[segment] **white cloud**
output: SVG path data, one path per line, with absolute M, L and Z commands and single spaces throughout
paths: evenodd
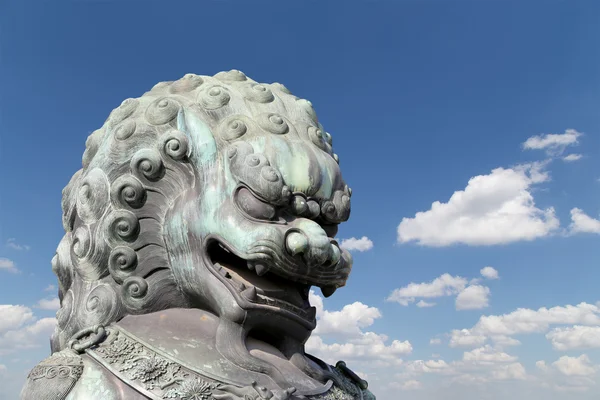
M 359 302 L 356 302 L 345 306 L 339 311 L 330 311 L 324 310 L 321 315 L 314 333 L 319 335 L 332 334 L 357 337 L 361 335 L 361 329 L 369 326 L 373 324 L 374 320 L 381 317 L 380 311 L 376 308 L 365 305 Z
M 483 345 L 486 341 L 487 337 L 483 335 L 472 334 L 471 330 L 465 329 L 459 330 L 452 330 L 449 345 L 451 348 L 462 347 L 475 347 Z
M 502 348 L 506 347 L 517 346 L 521 344 L 519 340 L 512 338 L 508 336 L 500 335 L 493 335 L 495 336 L 491 336 L 491 340 L 493 341 L 495 346 L 498 348 Z
M 584 213 L 581 209 L 577 208 L 573 208 L 570 213 L 571 213 L 571 223 L 569 227 L 569 234 L 582 233 L 600 233 L 600 220 L 591 217 Z
M 459 362 L 454 362 L 450 365 L 460 374 L 458 379 L 462 378 L 463 382 L 476 382 L 483 383 L 492 381 L 523 380 L 527 378 L 526 370 L 522 364 L 516 361 L 517 357 L 500 352 L 495 352 L 492 350 L 483 349 L 474 355 L 470 353 L 465 353 L 463 360 Z
M 314 290 L 310 290 L 309 295 L 309 303 L 316 308 L 316 315 L 318 319 L 322 316 L 325 310 L 324 309 L 323 298 L 320 296 L 316 294 Z
M 490 289 L 487 287 L 479 285 L 472 285 L 467 287 L 457 295 L 456 300 L 456 310 L 467 310 L 480 309 L 484 308 L 488 306 L 489 302 Z
M 48 285 L 44 290 L 46 292 L 51 292 L 57 290 L 56 286 L 52 284 Z
M 480 270 L 480 273 L 484 278 L 492 280 L 500 278 L 497 270 L 490 266 L 486 266 Z
M 535 363 L 536 367 L 542 371 L 547 371 L 548 369 L 548 367 L 544 360 L 540 360 Z
M 358 302 L 347 305 L 338 311 L 329 311 L 324 309 L 322 297 L 311 291 L 309 296 L 311 304 L 317 308 L 317 327 L 306 344 L 306 350 L 332 364 L 341 359 L 352 359 L 359 363 L 374 363 L 378 365 L 400 365 L 402 361 L 401 356 L 412 353 L 412 344 L 408 341 L 393 340 L 389 342 L 388 336 L 371 332 L 364 332 L 363 329 L 372 325 L 376 319 L 381 317 L 381 313 L 377 308 L 368 306 Z M 326 343 L 324 337 L 344 338 L 345 343 Z
M 568 381 L 564 382 L 561 384 L 552 384 L 545 387 L 551 387 L 558 393 L 569 392 L 573 392 L 580 393 L 588 391 L 590 387 L 595 385 L 597 383 L 592 380 L 586 377 L 580 377 L 570 376 Z
M 25 306 L 4 304 L 0 306 L 0 385 L 2 389 L 0 399 L 18 398 L 24 380 L 31 368 L 37 363 L 49 355 L 49 340 L 57 321 L 53 318 L 36 319 L 31 309 Z
M 494 350 L 491 346 L 487 345 L 470 351 L 464 352 L 463 356 L 463 360 L 468 362 L 481 364 L 496 363 L 511 363 L 517 361 L 518 357 L 509 355 L 507 353 L 501 352 Z
M 443 360 L 427 360 L 429 361 L 415 360 L 417 361 L 410 362 L 413 370 L 419 370 L 419 368 L 422 372 L 429 373 L 441 373 L 450 369 L 450 366 Z
M 563 307 L 543 308 L 536 310 L 520 308 L 508 314 L 500 315 L 481 316 L 476 324 L 471 329 L 453 330 L 450 333 L 449 347 L 477 347 L 490 340 L 498 346 L 513 346 L 521 343 L 517 340 L 511 337 L 515 335 L 548 332 L 551 325 L 578 325 L 593 327 L 600 325 L 600 308 L 596 305 L 581 303 L 576 306 L 568 305 Z M 573 330 L 556 330 L 549 334 L 548 338 L 557 346 L 570 346 L 576 343 L 582 344 L 586 342 L 589 347 L 594 343 L 588 336 L 581 336 L 576 340 L 578 334 L 585 333 L 581 327 Z
M 544 170 L 546 162 L 518 165 L 513 168 L 497 168 L 487 175 L 482 175 L 471 178 L 464 190 L 455 192 L 447 203 L 434 202 L 430 210 L 417 213 L 414 218 L 403 218 L 398 227 L 398 243 L 416 242 L 421 245 L 441 247 L 455 244 L 478 245 L 494 245 L 526 240 L 531 240 L 549 235 L 560 226 L 553 208 L 540 209 L 536 207 L 531 191 L 533 185 L 548 181 L 550 176 Z
M 36 306 L 38 308 L 45 310 L 58 310 L 60 307 L 60 300 L 56 297 L 52 298 L 39 300 Z
M 583 156 L 584 155 L 578 154 L 570 154 L 564 157 L 563 156 L 563 161 L 568 162 L 572 162 L 580 160 Z
M 7 247 L 20 251 L 25 250 L 30 250 L 30 247 L 31 246 L 18 244 L 14 238 L 9 238 L 7 241 Z
M 48 345 L 49 338 L 54 329 L 56 322 L 56 318 L 43 318 L 33 323 L 18 330 L 9 331 L 0 337 L 0 354 L 8 354 L 19 350 L 33 348 Z
M 336 343 L 328 344 L 324 342 L 321 336 L 313 334 L 306 343 L 306 350 L 322 358 L 327 362 L 334 363 L 339 360 L 353 359 L 360 362 L 371 361 L 375 361 L 380 363 L 380 365 L 400 365 L 402 362 L 401 356 L 410 354 L 413 349 L 409 341 L 405 341 L 393 340 L 389 345 L 387 344 L 388 338 L 386 335 L 380 335 L 373 332 L 366 332 L 360 338 L 350 339 L 344 343 Z
M 0 335 L 10 330 L 18 329 L 25 324 L 34 320 L 33 311 L 30 308 L 20 305 L 0 305 Z
M 556 328 L 546 334 L 546 338 L 551 342 L 554 349 L 561 351 L 565 351 L 574 349 L 595 348 L 600 348 L 600 326 L 586 326 L 576 325 L 572 327 L 560 328 Z
M 526 371 L 523 365 L 519 363 L 510 363 L 512 364 L 504 365 L 500 366 L 493 370 L 490 377 L 494 380 L 501 380 L 499 381 L 508 380 L 522 380 L 526 379 Z
M 410 381 L 403 382 L 401 385 L 401 389 L 404 390 L 414 390 L 419 389 L 422 387 L 422 383 L 416 380 L 408 380 Z
M 482 390 L 489 390 L 500 382 L 516 382 L 506 387 L 489 399 L 500 399 L 511 390 L 515 395 L 527 391 L 538 394 L 542 390 L 551 390 L 546 393 L 579 392 L 587 391 L 595 384 L 591 377 L 600 369 L 585 356 L 575 357 L 562 357 L 553 363 L 538 361 L 531 376 L 517 356 L 504 348 L 520 344 L 512 335 L 531 333 L 546 333 L 554 325 L 576 325 L 567 329 L 554 329 L 547 336 L 557 350 L 562 343 L 563 350 L 595 346 L 595 337 L 600 337 L 593 329 L 586 333 L 582 329 L 600 327 L 600 306 L 583 303 L 573 306 L 542 308 L 535 310 L 521 308 L 503 315 L 482 316 L 472 328 L 452 331 L 448 341 L 450 348 L 468 347 L 459 359 L 451 361 L 435 356 L 428 360 L 409 360 L 413 347 L 409 341 L 390 340 L 387 336 L 365 330 L 382 316 L 377 308 L 358 303 L 350 304 L 336 311 L 328 311 L 323 308 L 323 299 L 312 292 L 310 302 L 318 308 L 319 322 L 324 321 L 322 329 L 324 333 L 312 335 L 306 345 L 307 351 L 332 364 L 341 359 L 346 360 L 353 369 L 359 369 L 369 375 L 370 386 L 381 399 L 394 398 L 404 386 L 423 389 L 423 399 L 430 398 L 438 390 L 463 390 L 477 386 Z M 410 293 L 444 293 L 444 289 L 420 286 Z M 337 343 L 325 340 L 329 336 L 336 336 L 345 338 Z M 441 337 L 430 338 L 430 344 L 442 344 Z M 549 395 L 549 399 L 561 399 Z M 463 290 L 472 286 L 466 284 Z M 466 385 L 463 389 L 456 385 Z M 482 398 L 474 394 L 474 398 Z
M 357 251 L 362 252 L 370 250 L 373 248 L 373 243 L 368 237 L 364 236 L 359 239 L 353 237 L 351 238 L 341 240 L 340 247 L 341 247 L 349 251 Z
M 598 372 L 598 365 L 593 365 L 587 355 L 583 354 L 578 357 L 563 356 L 549 366 L 545 361 L 541 360 L 536 362 L 536 367 L 542 374 L 542 379 L 538 381 L 542 387 L 553 389 L 556 393 L 565 392 L 584 392 L 588 390 L 597 383 L 590 377 Z
M 12 260 L 5 258 L 0 257 L 0 271 L 3 270 L 12 273 L 18 273 L 19 271 L 16 267 L 15 263 Z
M 340 337 L 359 337 L 363 334 L 361 329 L 372 325 L 376 319 L 381 318 L 381 313 L 377 308 L 368 306 L 360 302 L 356 302 L 345 306 L 339 311 L 329 311 L 324 309 L 323 298 L 316 294 L 314 290 L 309 291 L 309 301 L 312 306 L 316 307 L 317 311 L 316 313 L 318 322 L 316 328 L 313 333 L 319 335 L 332 335 Z
M 408 361 L 401 366 L 401 372 L 396 375 L 397 380 L 405 380 L 414 379 L 424 374 L 436 374 L 451 377 L 450 382 L 469 385 L 476 384 L 481 384 L 494 381 L 515 380 L 524 380 L 527 376 L 525 369 L 518 361 L 518 357 L 496 350 L 489 346 L 484 346 L 464 353 L 462 359 L 448 363 L 443 360 L 432 360 L 426 361 L 420 360 Z
M 577 145 L 582 134 L 573 129 L 568 129 L 562 134 L 549 134 L 533 136 L 527 139 L 523 144 L 523 149 L 538 150 L 545 150 L 547 154 L 553 156 L 562 154 L 567 147 L 570 146 Z
M 34 348 L 48 345 L 49 338 L 54 329 L 56 322 L 56 318 L 44 318 L 31 323 L 12 330 L 9 330 L 0 335 L 0 355 L 4 355 L 16 352 L 21 350 Z
M 21 305 L 0 305 L 0 355 L 12 353 L 19 350 L 32 348 L 47 345 L 50 335 L 54 329 L 56 321 L 55 318 L 47 318 L 36 320 L 31 309 Z
M 539 332 L 540 333 L 547 331 L 550 325 L 582 324 L 583 325 L 600 325 L 600 310 L 597 306 L 586 303 L 581 303 L 576 306 L 568 305 L 564 307 L 542 308 L 535 310 L 521 308 L 508 314 L 497 316 L 482 316 L 474 327 L 472 331 L 487 335 L 510 335 Z
M 446 273 L 430 282 L 418 283 L 411 283 L 404 287 L 395 290 L 388 296 L 387 301 L 397 302 L 403 306 L 407 306 L 411 303 L 415 302 L 415 298 L 433 298 L 453 295 L 457 294 L 465 288 L 467 284 L 467 279 L 457 276 L 452 276 Z
M 483 346 L 488 340 L 492 340 L 496 348 L 500 348 L 520 345 L 522 343 L 517 340 L 508 336 L 498 335 L 490 336 L 474 334 L 471 329 L 455 329 L 450 332 L 450 340 L 447 345 L 453 348 L 458 347 L 474 347 Z
M 592 364 L 588 356 L 583 354 L 578 357 L 562 356 L 556 361 L 552 364 L 558 371 L 567 376 L 587 376 L 595 374 L 598 368 Z
M 432 281 L 419 283 L 411 283 L 404 287 L 392 291 L 390 295 L 386 298 L 386 301 L 396 302 L 404 306 L 408 305 L 415 302 L 417 298 L 423 298 L 427 299 L 457 295 L 455 302 L 457 310 L 464 310 L 481 309 L 487 307 L 489 303 L 490 288 L 477 284 L 481 279 L 473 279 L 469 281 L 465 278 L 459 276 L 455 276 L 445 273 Z M 498 279 L 498 273 L 493 267 L 485 267 L 480 272 L 489 279 Z M 420 300 L 415 305 L 420 308 L 433 307 L 437 303 Z

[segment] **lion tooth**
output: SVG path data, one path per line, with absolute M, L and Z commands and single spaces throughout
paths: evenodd
M 259 264 L 255 265 L 255 270 L 257 275 L 260 276 L 264 275 L 268 270 L 268 269 L 269 268 L 262 264 Z
M 227 270 L 223 268 L 220 268 L 218 271 L 220 275 L 226 278 L 231 278 L 231 276 Z
M 325 286 L 320 288 L 322 293 L 326 298 L 329 297 L 334 294 L 337 289 L 337 287 L 335 286 Z
M 251 286 L 247 288 L 241 293 L 247 300 L 251 301 L 255 301 L 257 299 L 257 295 L 256 288 L 253 286 Z
M 255 265 L 253 263 L 249 262 L 247 264 L 248 269 L 253 270 L 255 269 Z

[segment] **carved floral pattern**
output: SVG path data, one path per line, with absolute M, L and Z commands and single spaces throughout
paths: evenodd
M 133 341 L 129 340 L 124 336 L 120 335 L 116 332 L 113 331 L 113 335 L 117 337 L 111 342 L 109 346 L 103 346 L 96 349 L 96 352 L 102 354 L 102 357 L 110 363 L 123 363 L 132 359 L 142 352 L 143 348 L 142 345 Z
M 201 378 L 191 371 L 186 370 L 176 363 L 161 356 L 153 351 L 116 330 L 111 330 L 113 339 L 92 351 L 99 356 L 115 370 L 121 373 L 133 383 L 162 398 L 189 400 L 213 400 L 212 392 L 217 386 Z
M 167 394 L 166 398 L 170 398 L 169 394 L 172 393 L 178 398 L 185 400 L 213 400 L 214 398 L 212 395 L 214 390 L 218 387 L 216 386 L 218 385 L 209 383 L 197 378 L 196 379 L 185 381 L 177 388 L 172 390 Z
M 341 370 L 333 367 L 338 382 L 332 386 L 328 392 L 314 396 L 304 396 L 298 397 L 293 395 L 294 390 L 285 391 L 281 394 L 273 393 L 267 389 L 254 384 L 242 388 L 212 381 L 158 354 L 151 349 L 115 329 L 110 329 L 110 333 L 106 341 L 96 348 L 88 350 L 92 356 L 108 364 L 116 372 L 135 386 L 142 388 L 159 398 L 168 399 L 193 400 L 258 400 L 262 399 L 279 400 L 292 400 L 300 398 L 311 400 L 361 400 L 361 393 L 356 383 Z M 363 397 L 371 393 L 364 391 Z
M 167 368 L 170 364 L 164 359 L 153 355 L 149 357 L 140 357 L 133 360 L 121 368 L 121 371 L 129 370 L 129 379 L 138 380 L 145 383 L 147 389 L 152 389 L 159 380 L 167 374 Z

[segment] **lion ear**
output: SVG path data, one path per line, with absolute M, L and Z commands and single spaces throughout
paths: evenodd
M 192 108 L 185 109 L 181 108 L 177 117 L 177 129 L 185 134 L 189 140 L 191 151 L 190 159 L 197 165 L 205 165 L 214 162 L 217 157 L 217 146 L 214 134 L 209 126 L 205 121 L 201 119 L 199 113 Z

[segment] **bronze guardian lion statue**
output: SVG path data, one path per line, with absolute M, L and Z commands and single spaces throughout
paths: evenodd
M 334 241 L 338 224 L 349 218 L 351 191 L 343 181 L 330 135 L 326 133 L 309 101 L 294 96 L 281 84 L 259 84 L 235 69 L 212 77 L 189 74 L 177 81 L 160 83 L 139 98 L 125 100 L 87 140 L 81 168 L 62 192 L 64 236 L 51 263 L 58 278 L 61 307 L 57 314 L 57 326 L 51 340 L 52 355 L 32 369 L 22 393 L 22 399 L 228 399 L 232 400 L 287 399 L 345 400 L 374 399 L 364 382 L 341 362 L 333 367 L 304 352 L 304 345 L 316 324 L 315 308 L 308 301 L 310 287 L 319 286 L 326 297 L 345 284 L 352 266 L 351 256 Z

